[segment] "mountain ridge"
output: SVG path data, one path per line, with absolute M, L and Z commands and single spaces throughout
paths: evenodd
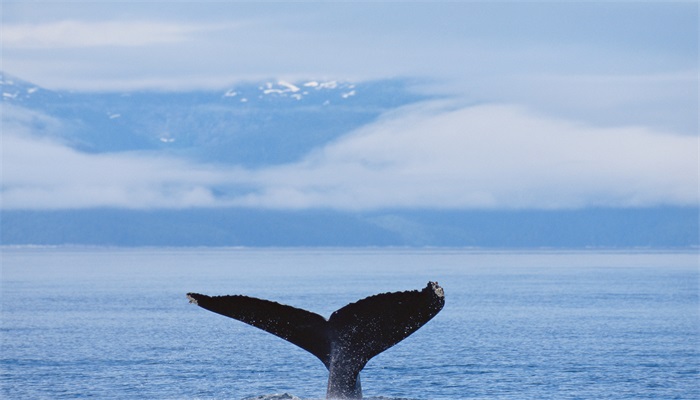
M 356 213 L 327 210 L 288 211 L 233 208 L 225 209 L 153 210 L 101 209 L 46 211 L 2 211 L 0 241 L 4 245 L 86 245 L 134 247 L 145 246 L 172 246 L 177 247 L 210 246 L 287 247 L 356 247 L 370 246 L 522 248 L 697 248 L 700 244 L 698 221 L 699 214 L 697 208 L 663 207 L 640 209 L 594 209 L 554 211 L 392 210 Z
M 132 210 L 128 209 L 2 210 L 0 217 L 1 244 L 6 245 L 106 245 L 129 246 L 161 245 L 169 246 L 414 246 L 583 248 L 588 247 L 691 247 L 700 245 L 697 208 L 696 207 L 598 208 L 578 210 L 428 210 L 405 209 L 351 212 L 322 209 L 286 210 L 236 208 L 164 209 Z M 378 118 L 383 112 L 431 98 L 411 90 L 412 81 L 398 79 L 372 82 L 306 81 L 301 82 L 269 81 L 245 84 L 214 91 L 105 93 L 52 91 L 3 73 L 0 77 L 2 89 L 3 123 L 23 124 L 32 134 L 55 139 L 77 150 L 88 153 L 113 153 L 125 151 L 141 151 L 251 168 L 265 167 L 297 161 L 319 147 Z
M 372 121 L 388 110 L 430 98 L 411 90 L 412 81 L 405 79 L 392 79 L 354 83 L 345 81 L 309 80 L 294 82 L 279 80 L 244 83 L 218 90 L 179 91 L 89 92 L 53 91 L 4 73 L 0 73 L 3 104 L 40 113 L 60 122 L 62 128 L 42 133 L 78 150 L 89 153 L 103 153 L 127 151 L 148 151 L 174 155 L 201 161 L 237 165 L 249 168 L 295 162 L 312 150 Z M 11 117 L 12 109 L 5 111 Z

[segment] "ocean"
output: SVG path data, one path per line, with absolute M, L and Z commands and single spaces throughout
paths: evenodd
M 273 300 L 328 316 L 335 310 L 364 297 L 383 292 L 421 289 L 430 281 L 438 281 L 445 291 L 446 306 L 438 315 L 410 337 L 372 359 L 361 373 L 363 391 L 366 398 L 400 399 L 700 399 L 700 360 L 699 267 L 697 251 L 614 250 L 558 251 L 490 251 L 467 249 L 354 248 L 350 249 L 148 248 L 2 247 L 0 397 L 7 399 L 214 399 L 279 398 L 324 399 L 328 373 L 316 357 L 272 335 L 188 303 L 185 293 L 241 294 Z

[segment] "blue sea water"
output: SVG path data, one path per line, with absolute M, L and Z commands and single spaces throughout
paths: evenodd
M 452 249 L 215 249 L 14 248 L 5 246 L 2 250 L 0 397 L 10 399 L 98 398 L 103 399 L 240 399 L 288 392 L 303 399 L 323 399 L 328 372 L 316 358 L 285 341 L 244 324 L 188 304 L 185 293 L 192 291 L 210 294 L 247 294 L 301 307 L 326 316 L 350 302 L 380 292 L 420 289 L 430 280 L 438 280 L 447 295 L 444 310 L 409 338 L 371 360 L 361 374 L 365 397 L 429 399 L 700 399 L 700 337 L 698 252 L 694 251 L 487 251 Z

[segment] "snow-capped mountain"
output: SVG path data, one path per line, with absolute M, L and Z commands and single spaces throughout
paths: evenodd
M 243 83 L 216 91 L 161 92 L 149 91 L 119 93 L 52 91 L 0 72 L 0 84 L 7 117 L 11 117 L 13 109 L 20 108 L 53 118 L 59 122 L 60 129 L 40 130 L 41 134 L 57 137 L 77 149 L 90 152 L 107 152 L 131 150 L 154 150 L 170 152 L 209 161 L 254 166 L 294 161 L 312 149 L 371 121 L 384 111 L 427 98 L 410 91 L 407 80 L 387 80 L 355 83 L 342 81 L 309 80 L 300 82 L 274 81 Z
M 501 211 L 455 210 L 381 210 L 362 212 L 323 210 L 288 210 L 227 208 L 168 210 L 97 208 L 54 210 L 2 210 L 1 245 L 37 244 L 52 245 L 75 244 L 133 246 L 153 245 L 177 246 L 431 246 L 532 247 L 633 247 L 637 246 L 690 247 L 698 245 L 698 209 L 689 207 L 663 207 L 643 209 L 595 209 L 552 211 L 505 210 Z M 46 89 L 0 72 L 0 88 L 2 92 L 2 135 L 15 129 L 29 131 L 32 135 L 50 137 L 81 151 L 104 153 L 133 150 L 179 155 L 204 161 L 256 167 L 296 161 L 314 149 L 372 121 L 385 111 L 428 98 L 410 91 L 411 82 L 404 80 L 356 82 L 309 80 L 297 82 L 274 81 L 245 83 L 210 91 L 166 92 L 83 93 Z

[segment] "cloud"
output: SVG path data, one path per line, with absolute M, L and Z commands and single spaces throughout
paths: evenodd
M 133 47 L 184 42 L 195 32 L 212 29 L 204 26 L 167 22 L 145 21 L 89 21 L 64 20 L 55 22 L 41 23 L 17 23 L 4 25 L 2 29 L 2 44 L 7 49 L 17 48 L 32 49 L 85 48 L 105 46 L 120 46 Z
M 541 74 L 506 76 L 485 78 L 467 88 L 462 88 L 465 93 L 477 94 L 477 98 L 504 99 L 511 103 L 522 104 L 565 118 L 588 121 L 593 124 L 606 125 L 636 124 L 688 134 L 696 134 L 698 130 L 698 71 L 694 69 L 644 74 Z
M 251 170 L 227 166 L 216 166 L 148 153 L 85 154 L 58 143 L 31 136 L 16 125 L 4 124 L 3 147 L 2 207 L 8 209 L 40 209 L 102 207 L 147 208 L 220 207 L 229 206 L 288 209 L 326 208 L 352 210 L 391 208 L 554 209 L 598 206 L 633 207 L 664 205 L 692 206 L 698 203 L 698 137 L 671 134 L 640 127 L 601 128 L 533 113 L 524 108 L 507 105 L 458 106 L 437 102 L 428 102 L 387 113 L 382 119 L 309 154 L 300 162 Z
M 3 104 L 2 123 L 2 158 L 1 201 L 3 209 L 60 209 L 102 207 L 143 208 L 179 208 L 193 206 L 212 206 L 216 204 L 211 188 L 225 179 L 221 172 L 209 166 L 195 165 L 184 160 L 136 153 L 88 154 L 77 151 L 64 144 L 47 138 L 65 129 L 60 120 L 10 104 Z
M 211 188 L 228 179 L 223 171 L 218 171 L 208 166 L 195 165 L 179 159 L 137 154 L 84 154 L 58 143 L 43 139 L 27 137 L 8 132 L 3 134 L 2 207 L 6 209 L 64 209 L 102 207 L 135 208 L 175 208 L 216 206 L 217 202 Z M 226 171 L 230 174 L 236 171 Z
M 325 207 L 351 209 L 398 207 L 441 208 L 529 208 L 546 209 L 609 206 L 695 205 L 698 200 L 698 137 L 666 134 L 639 127 L 599 128 L 534 114 L 515 106 L 499 105 L 453 108 L 437 103 L 429 103 L 390 114 L 382 121 L 359 131 L 314 153 L 298 164 L 256 171 L 254 175 L 261 191 L 239 200 L 242 205 L 274 207 Z

